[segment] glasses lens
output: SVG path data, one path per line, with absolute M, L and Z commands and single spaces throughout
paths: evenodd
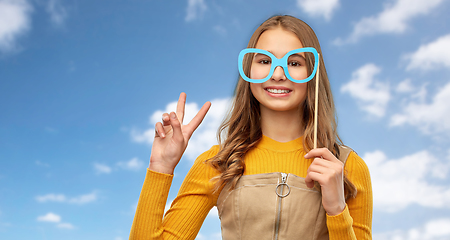
M 309 52 L 298 52 L 300 53 L 295 53 L 290 56 L 289 56 L 287 64 L 289 73 L 292 79 L 299 81 L 303 80 L 308 78 L 311 74 L 312 69 L 314 69 L 314 65 L 315 61 L 314 54 Z
M 244 71 L 246 76 L 251 79 L 254 80 L 261 80 L 265 78 L 269 75 L 271 67 L 272 61 L 271 57 L 265 54 L 261 53 L 256 53 L 250 52 L 252 53 L 247 53 L 245 54 L 242 62 Z M 250 70 L 248 69 L 250 66 Z

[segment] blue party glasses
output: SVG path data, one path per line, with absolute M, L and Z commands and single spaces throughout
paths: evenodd
M 239 73 L 244 80 L 253 83 L 262 83 L 271 78 L 276 67 L 280 66 L 282 67 L 287 78 L 293 82 L 298 83 L 304 83 L 309 81 L 316 75 L 319 59 L 319 55 L 316 49 L 311 47 L 305 47 L 289 51 L 285 56 L 280 59 L 276 58 L 271 52 L 264 50 L 253 48 L 248 48 L 241 51 L 239 55 L 238 62 Z M 307 63 L 307 59 L 310 59 L 313 58 L 313 71 L 308 75 Z M 244 70 L 244 66 L 246 70 L 248 68 L 243 65 L 249 57 L 251 63 L 249 72 L 247 74 Z

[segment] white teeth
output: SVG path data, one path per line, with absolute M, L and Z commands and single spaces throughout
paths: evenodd
M 289 90 L 274 89 L 266 89 L 268 92 L 278 94 L 284 93 L 288 93 L 291 91 Z

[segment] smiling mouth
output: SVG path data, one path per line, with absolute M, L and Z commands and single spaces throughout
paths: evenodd
M 283 89 L 274 89 L 266 88 L 265 90 L 271 93 L 276 94 L 285 94 L 290 92 L 293 90 Z

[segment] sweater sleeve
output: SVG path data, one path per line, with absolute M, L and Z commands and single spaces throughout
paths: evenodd
M 345 167 L 348 179 L 357 187 L 357 194 L 355 198 L 348 199 L 346 206 L 343 212 L 335 216 L 331 216 L 327 215 L 327 225 L 329 232 L 330 240 L 372 240 L 372 233 L 371 229 L 372 223 L 373 199 L 371 181 L 369 171 L 367 166 L 364 162 L 355 152 L 351 152 L 347 160 Z
M 209 180 L 217 174 L 216 170 L 209 166 L 205 161 L 215 155 L 218 151 L 218 145 L 198 157 L 184 180 L 176 198 L 173 201 L 169 210 L 164 214 L 164 210 L 173 176 L 155 172 L 148 170 L 141 192 L 130 234 L 129 239 L 194 239 L 199 231 L 204 220 L 212 207 L 216 204 L 217 196 L 212 194 L 213 183 Z

